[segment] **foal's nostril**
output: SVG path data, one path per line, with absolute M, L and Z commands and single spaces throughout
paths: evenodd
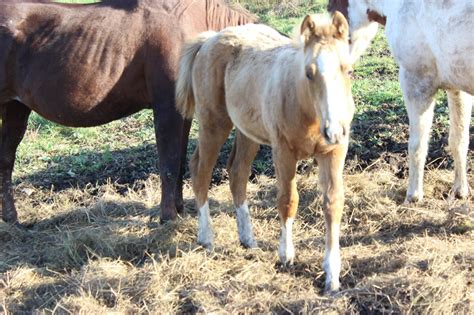
M 328 133 L 328 128 L 324 128 L 324 136 L 325 140 L 329 143 L 331 143 L 331 140 Z
M 334 135 L 330 134 L 330 128 L 325 128 L 324 131 L 324 137 L 327 143 L 327 144 L 334 145 L 332 144 L 337 144 L 338 140 L 336 136 L 335 138 Z

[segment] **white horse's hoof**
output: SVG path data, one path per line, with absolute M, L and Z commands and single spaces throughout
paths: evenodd
M 455 186 L 452 190 L 455 198 L 463 200 L 467 199 L 469 197 L 470 193 L 469 187 L 464 187 Z

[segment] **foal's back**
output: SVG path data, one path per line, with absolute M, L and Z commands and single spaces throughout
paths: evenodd
M 270 144 L 267 130 L 264 125 L 265 105 L 278 100 L 268 98 L 275 86 L 274 80 L 281 77 L 280 73 L 288 68 L 284 66 L 293 59 L 297 51 L 292 45 L 291 40 L 266 25 L 249 25 L 229 28 L 210 38 L 202 47 L 200 53 L 196 58 L 195 68 L 193 70 L 193 81 L 196 85 L 195 91 L 197 103 L 219 107 L 225 104 L 226 110 L 232 121 L 241 131 L 256 142 Z M 223 93 L 210 95 L 205 91 L 226 91 Z M 283 85 L 277 88 L 285 88 Z

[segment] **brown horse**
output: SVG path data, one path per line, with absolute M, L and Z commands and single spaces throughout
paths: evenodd
M 279 189 L 277 202 L 281 220 L 280 257 L 283 263 L 291 263 L 295 255 L 292 239 L 292 225 L 298 205 L 298 194 L 295 180 L 297 160 L 315 155 L 319 164 L 320 182 L 323 193 L 327 232 L 324 266 L 326 273 L 326 291 L 339 290 L 340 257 L 339 250 L 339 230 L 344 201 L 342 176 L 344 161 L 348 147 L 349 131 L 354 109 L 351 91 L 348 36 L 348 24 L 342 13 L 336 13 L 332 19 L 321 16 L 307 16 L 299 29 L 297 41 L 293 42 L 270 28 L 262 25 L 251 25 L 229 28 L 219 33 L 207 32 L 185 48 L 180 63 L 180 69 L 177 84 L 177 107 L 187 119 L 192 118 L 195 107 L 200 122 L 199 133 L 199 143 L 190 164 L 193 187 L 199 212 L 198 242 L 206 247 L 213 247 L 213 235 L 209 216 L 208 189 L 212 173 L 220 148 L 225 141 L 234 125 L 239 130 L 229 164 L 230 184 L 237 216 L 237 223 L 240 241 L 246 247 L 256 247 L 254 239 L 246 197 L 246 185 L 251 165 L 260 144 L 271 145 Z
M 243 9 L 233 8 L 222 0 L 104 0 L 100 3 L 88 5 L 71 5 L 48 3 L 44 1 L 2 1 L 0 8 L 0 115 L 1 119 L 0 172 L 1 212 L 5 222 L 17 222 L 17 213 L 14 203 L 11 180 L 16 150 L 24 135 L 31 110 L 50 120 L 63 125 L 75 127 L 98 126 L 147 108 L 153 108 L 154 114 L 162 187 L 161 220 L 175 219 L 177 211 L 182 210 L 182 178 L 190 121 L 184 122 L 175 109 L 174 88 L 180 49 L 183 41 L 200 32 L 208 30 L 218 30 L 231 25 L 239 25 L 254 21 L 254 17 Z

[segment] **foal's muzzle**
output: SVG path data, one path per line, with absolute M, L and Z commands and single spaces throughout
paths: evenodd
M 328 125 L 324 128 L 323 133 L 325 139 L 328 144 L 332 145 L 339 144 L 347 140 L 349 131 L 349 127 L 341 124 L 326 124 Z

